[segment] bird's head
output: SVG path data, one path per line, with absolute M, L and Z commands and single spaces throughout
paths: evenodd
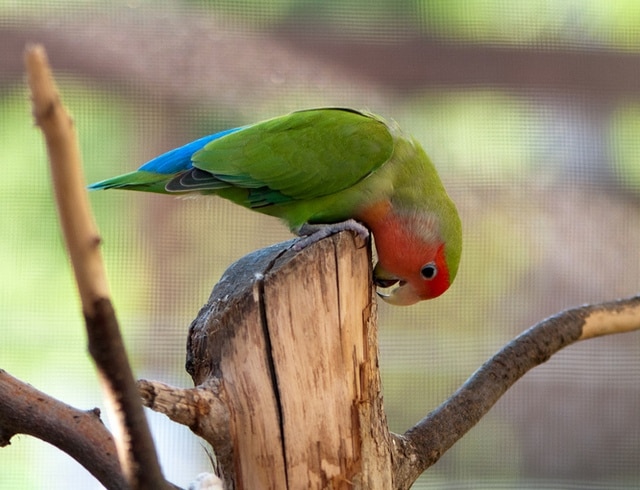
M 396 215 L 387 221 L 383 229 L 373 230 L 378 256 L 378 262 L 373 273 L 374 282 L 379 289 L 378 294 L 386 302 L 396 305 L 410 305 L 420 301 L 438 297 L 448 289 L 456 276 L 461 252 L 461 229 L 459 219 L 456 214 L 446 222 L 429 213 L 413 213 L 407 216 Z
M 396 305 L 411 305 L 420 301 L 437 297 L 444 293 L 449 287 L 452 281 L 451 275 L 444 254 L 444 245 L 442 245 L 433 252 L 410 259 L 406 258 L 401 264 L 393 260 L 386 266 L 380 261 L 376 266 L 373 274 L 375 284 L 383 290 L 378 290 L 378 295 L 386 302 Z

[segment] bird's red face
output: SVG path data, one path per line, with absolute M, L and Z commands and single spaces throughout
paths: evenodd
M 394 254 L 387 257 L 383 250 L 378 249 L 380 259 L 374 270 L 374 281 L 378 287 L 387 290 L 378 292 L 379 296 L 388 303 L 396 305 L 410 305 L 420 301 L 437 297 L 444 293 L 450 286 L 449 276 L 444 255 L 444 246 L 440 245 L 436 250 L 408 257 Z
M 432 216 L 416 214 L 408 215 L 397 214 L 393 212 L 389 203 L 380 203 L 363 214 L 367 225 L 373 232 L 379 261 L 374 270 L 374 283 L 384 291 L 378 291 L 379 296 L 387 302 L 396 305 L 410 305 L 420 301 L 437 297 L 444 293 L 450 286 L 450 276 L 445 258 L 445 245 L 439 237 L 437 220 Z

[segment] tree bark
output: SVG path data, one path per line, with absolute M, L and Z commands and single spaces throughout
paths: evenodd
M 100 419 L 100 410 L 96 408 L 86 411 L 79 410 L 51 397 L 29 385 L 13 377 L 0 368 L 0 448 L 10 444 L 10 439 L 17 434 L 28 434 L 55 446 L 72 457 L 86 468 L 107 488 L 113 490 L 129 490 L 129 486 L 121 471 L 113 438 Z
M 369 247 L 347 243 L 358 239 L 346 232 L 316 243 L 298 255 L 290 252 L 291 241 L 254 253 L 232 266 L 214 289 L 208 303 L 190 327 L 187 368 L 197 385 L 210 382 L 210 377 L 219 380 L 220 397 L 226 400 L 229 416 L 227 443 L 212 441 L 227 489 L 315 489 L 392 489 L 390 438 L 383 410 L 378 365 L 376 315 L 371 276 Z

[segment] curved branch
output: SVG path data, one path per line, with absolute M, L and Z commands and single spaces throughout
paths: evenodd
M 97 408 L 89 411 L 81 411 L 58 400 L 13 377 L 4 370 L 0 370 L 0 448 L 10 444 L 10 439 L 17 434 L 31 435 L 51 444 L 68 454 L 81 464 L 107 488 L 117 490 L 124 490 L 130 488 L 120 470 L 115 444 L 111 435 L 100 419 L 100 412 Z
M 574 342 L 608 334 L 627 332 L 640 329 L 640 295 L 628 299 L 581 307 L 564 311 L 537 324 L 521 334 L 504 347 L 471 376 L 455 394 L 403 435 L 395 435 L 395 453 L 394 457 L 397 488 L 408 488 L 422 472 L 438 461 L 443 454 L 481 419 L 507 390 L 528 371 L 545 362 L 554 354 Z

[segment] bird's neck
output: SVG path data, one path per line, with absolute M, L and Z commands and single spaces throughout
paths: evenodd
M 381 201 L 368 208 L 357 217 L 361 221 L 369 228 L 374 236 L 378 256 L 386 260 L 406 260 L 405 254 L 411 254 L 418 257 L 424 257 L 435 253 L 440 244 L 435 217 L 425 216 L 409 216 L 396 212 L 389 201 Z

